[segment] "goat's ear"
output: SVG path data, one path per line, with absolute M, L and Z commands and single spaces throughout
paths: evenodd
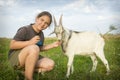
M 53 16 L 54 21 L 54 25 L 56 28 L 57 24 L 56 21 L 55 16 Z
M 49 36 L 55 33 L 54 31 L 52 32 L 48 35 Z
M 62 17 L 63 15 L 60 16 L 59 25 L 62 26 Z

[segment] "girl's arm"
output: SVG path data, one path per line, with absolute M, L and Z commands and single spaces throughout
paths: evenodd
M 41 49 L 42 51 L 51 49 L 52 48 L 58 47 L 61 43 L 60 41 L 56 41 L 56 42 L 46 45 L 42 46 Z

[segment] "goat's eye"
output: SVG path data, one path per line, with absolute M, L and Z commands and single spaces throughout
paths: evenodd
M 57 34 L 59 34 L 59 32 L 57 31 L 54 32 Z
M 60 34 L 60 32 L 57 32 L 57 34 Z

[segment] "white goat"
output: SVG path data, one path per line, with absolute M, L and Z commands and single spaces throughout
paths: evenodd
M 107 70 L 107 73 L 111 72 L 110 71 L 108 62 L 105 57 L 104 54 L 104 47 L 105 43 L 103 38 L 98 34 L 94 32 L 78 32 L 69 30 L 64 28 L 62 24 L 62 16 L 61 16 L 59 21 L 59 25 L 56 24 L 56 21 L 54 17 L 54 24 L 55 26 L 53 34 L 54 33 L 55 33 L 58 39 L 58 40 L 62 41 L 62 42 L 61 46 L 63 51 L 64 51 L 65 55 L 67 55 L 68 58 L 67 71 L 66 77 L 69 78 L 70 72 L 73 73 L 73 63 L 74 55 L 79 55 L 90 56 L 92 60 L 93 64 L 92 70 L 90 71 L 94 71 L 96 70 L 97 62 L 98 62 L 96 57 L 100 58 L 100 59 L 104 64 Z

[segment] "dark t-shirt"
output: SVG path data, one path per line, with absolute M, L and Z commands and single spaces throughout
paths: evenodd
M 13 40 L 20 41 L 27 41 L 33 38 L 33 37 L 37 35 L 40 36 L 40 42 L 42 42 L 41 47 L 43 45 L 44 41 L 44 35 L 42 31 L 38 33 L 34 31 L 34 30 L 32 26 L 34 24 L 29 24 L 31 25 L 24 26 L 18 29 L 17 33 L 16 34 L 13 39 Z M 9 51 L 9 55 L 14 51 L 16 50 L 14 49 L 10 49 Z

